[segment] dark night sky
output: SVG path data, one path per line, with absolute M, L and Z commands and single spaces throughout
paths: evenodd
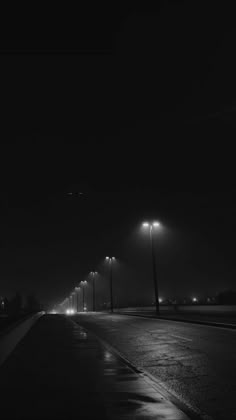
M 225 288 L 235 288 L 235 184 L 233 147 L 235 140 L 235 31 L 231 9 L 162 1 L 156 10 L 97 10 L 75 14 L 58 10 L 56 14 L 32 13 L 31 21 L 16 15 L 7 16 L 2 27 L 0 64 L 1 68 L 1 204 L 0 295 L 12 295 L 18 289 L 25 293 L 32 290 L 45 302 L 61 301 L 93 268 L 99 267 L 105 254 L 117 254 L 120 262 L 117 268 L 117 299 L 121 302 L 134 299 L 134 289 L 138 297 L 144 295 L 149 298 L 152 291 L 149 268 L 148 243 L 138 230 L 138 224 L 148 217 L 160 218 L 165 227 L 157 243 L 161 293 L 166 296 L 171 294 L 214 293 Z M 83 191 L 83 196 L 66 196 L 67 191 Z

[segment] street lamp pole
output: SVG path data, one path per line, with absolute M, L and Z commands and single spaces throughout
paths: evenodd
M 75 311 L 76 305 L 75 298 L 76 300 L 76 293 L 74 292 L 72 292 L 72 307 L 73 311 Z
M 154 248 L 153 230 L 153 226 L 151 224 L 150 229 L 150 238 L 151 246 L 152 262 L 153 274 L 153 278 L 155 294 L 155 301 L 156 311 L 156 315 L 160 315 L 159 302 L 158 284 L 157 281 L 156 264 Z
M 93 279 L 93 312 L 95 312 L 95 274 L 94 272 Z
M 86 284 L 87 284 L 87 283 L 86 279 L 85 281 L 81 281 L 82 289 L 83 293 L 82 297 L 83 295 L 83 311 L 85 311 L 85 293 L 84 289 Z
M 113 285 L 112 268 L 112 263 L 114 259 L 115 261 L 115 257 L 106 257 L 107 258 L 105 259 L 109 261 L 110 269 L 110 310 L 112 314 L 113 312 Z
M 97 311 L 96 310 L 95 295 L 95 274 L 96 276 L 97 272 L 91 272 L 92 276 L 93 286 L 93 312 Z
M 156 265 L 155 254 L 154 247 L 153 228 L 158 227 L 160 226 L 159 222 L 155 222 L 151 223 L 145 222 L 144 224 L 143 222 L 143 227 L 149 228 L 150 236 L 151 251 L 152 261 L 153 280 L 154 286 L 155 295 L 155 299 L 156 315 L 158 316 L 160 315 L 159 302 L 158 284 L 157 280 Z
M 110 310 L 111 308 L 111 313 L 113 313 L 113 289 L 112 274 L 112 258 L 110 261 L 110 297 L 111 303 Z
M 77 287 L 75 288 L 76 292 L 76 296 L 77 310 L 77 314 L 79 311 L 79 295 L 80 287 Z

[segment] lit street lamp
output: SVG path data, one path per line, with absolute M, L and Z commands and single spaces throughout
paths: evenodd
M 72 308 L 74 312 L 75 310 L 76 304 L 75 300 L 76 298 L 76 294 L 74 290 L 72 293 Z
M 89 273 L 92 275 L 93 285 L 93 311 L 94 313 L 96 309 L 94 308 L 96 307 L 95 302 L 95 275 L 98 274 L 98 273 L 94 271 L 94 272 Z
M 80 287 L 75 287 L 75 290 L 77 298 L 77 314 L 79 311 L 79 295 Z
M 5 303 L 3 298 L 1 302 L 1 308 L 3 312 L 5 308 Z
M 156 311 L 156 315 L 160 315 L 159 304 L 158 287 L 156 271 L 156 265 L 154 249 L 153 233 L 153 229 L 156 228 L 157 228 L 161 225 L 160 224 L 159 222 L 155 222 L 149 223 L 150 222 L 146 222 L 141 225 L 145 228 L 149 228 L 150 236 L 151 250 L 152 258 L 153 278 L 155 294 L 155 301 Z
M 112 314 L 113 312 L 113 292 L 112 275 L 112 263 L 115 259 L 115 257 L 106 257 L 106 260 L 109 261 L 110 269 L 110 310 Z
M 87 283 L 86 279 L 85 281 L 81 281 L 80 283 L 82 287 L 83 295 L 83 311 L 85 311 L 85 293 L 84 289 Z

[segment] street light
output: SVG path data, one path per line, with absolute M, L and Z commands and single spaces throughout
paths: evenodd
M 75 313 L 76 302 L 75 301 L 76 296 L 76 292 L 74 290 L 72 293 L 72 309 Z
M 81 281 L 80 283 L 82 287 L 83 295 L 83 311 L 85 311 L 85 303 L 84 305 L 85 301 L 85 296 L 84 287 L 85 287 L 87 283 L 86 279 L 85 281 Z
M 94 271 L 89 273 L 92 275 L 93 283 L 93 312 L 95 312 L 95 305 L 96 307 L 95 302 L 95 275 L 99 273 L 96 272 Z
M 70 308 L 70 300 L 69 296 L 66 300 L 66 309 L 69 310 Z
M 112 263 L 115 259 L 115 257 L 108 257 L 107 255 L 106 260 L 109 261 L 110 269 L 110 310 L 112 314 L 113 312 L 113 291 L 112 274 Z
M 147 222 L 145 222 L 141 225 L 145 228 L 149 228 L 150 236 L 151 249 L 152 259 L 153 277 L 155 296 L 155 301 L 156 311 L 156 315 L 160 315 L 159 305 L 158 288 L 157 278 L 156 271 L 156 263 L 155 259 L 153 235 L 153 230 L 154 228 L 158 228 L 160 225 L 160 223 L 156 221 L 151 222 L 153 223 Z
M 79 295 L 80 287 L 75 287 L 75 290 L 77 298 L 77 314 L 79 311 Z

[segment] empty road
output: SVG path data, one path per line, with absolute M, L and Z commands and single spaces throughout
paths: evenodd
M 236 362 L 236 330 L 231 330 L 201 325 L 183 323 L 166 320 L 149 319 L 124 315 L 112 314 L 87 313 L 74 316 L 74 320 L 96 334 L 112 346 L 133 364 L 154 376 L 161 387 L 169 393 L 181 403 L 186 404 L 203 418 L 212 418 L 216 420 L 236 420 L 236 386 L 235 382 Z

